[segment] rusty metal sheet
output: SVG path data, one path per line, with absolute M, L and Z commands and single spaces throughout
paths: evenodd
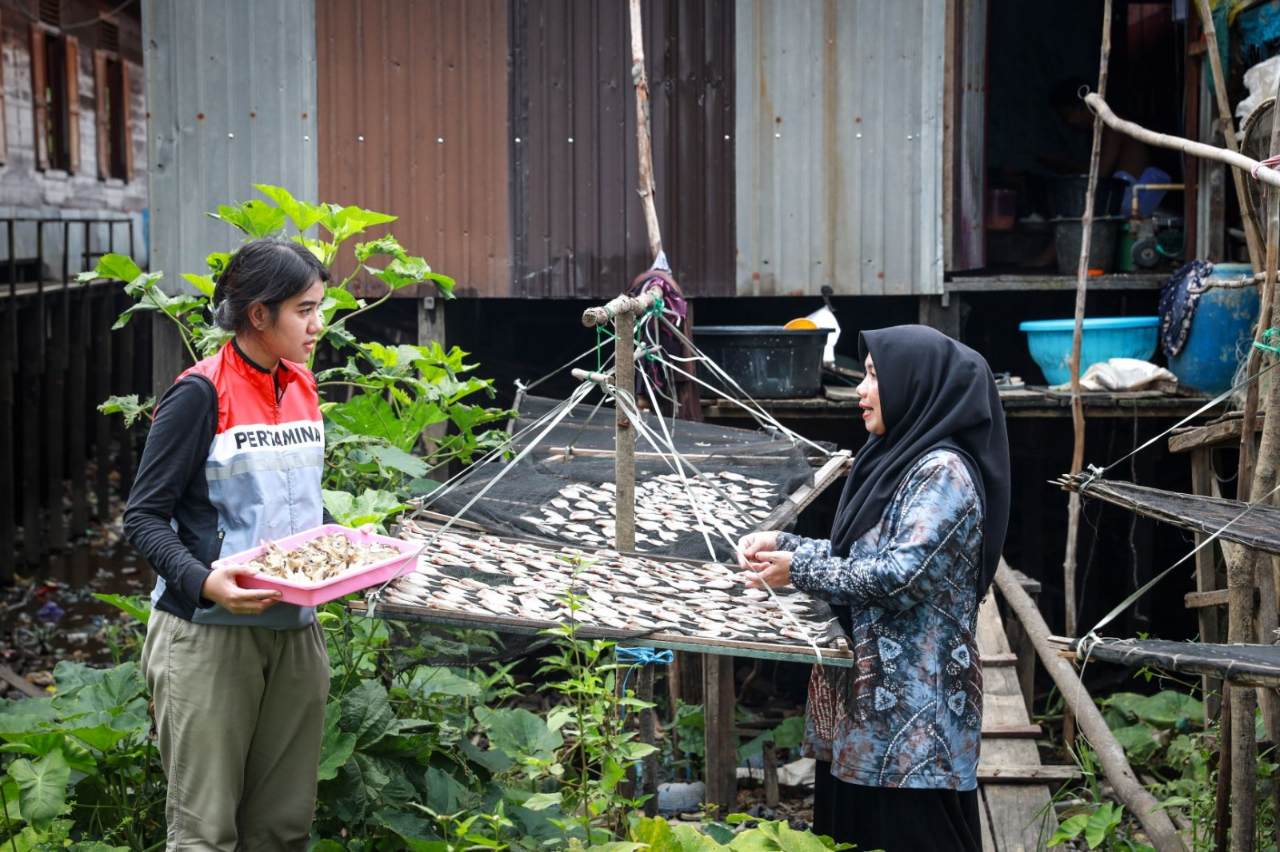
M 315 0 L 319 117 L 319 193 L 324 200 L 355 204 L 401 217 L 389 228 L 411 253 L 424 255 L 433 269 L 456 278 L 460 296 L 506 296 L 511 272 L 508 188 L 508 4 L 503 0 Z M 338 266 L 349 270 L 353 262 L 349 250 Z
M 512 4 L 511 38 L 512 228 L 515 275 L 512 296 L 601 298 L 617 295 L 650 261 L 637 187 L 635 115 L 627 2 L 620 0 L 587 3 L 564 0 L 531 0 Z M 647 71 L 649 78 L 657 203 L 666 252 L 687 293 L 704 296 L 732 294 L 734 220 L 733 71 L 733 3 L 729 0 L 653 0 L 642 5 Z

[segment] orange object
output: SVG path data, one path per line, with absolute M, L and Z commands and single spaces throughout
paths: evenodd
M 1087 271 L 1087 276 L 1091 278 L 1097 277 L 1101 277 L 1105 274 L 1103 269 L 1099 268 L 1089 268 Z
M 818 327 L 812 320 L 803 317 L 790 320 L 784 326 L 785 329 L 792 330 L 814 330 Z

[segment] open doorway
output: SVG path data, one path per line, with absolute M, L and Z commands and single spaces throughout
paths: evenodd
M 1079 94 L 1097 87 L 1102 8 L 1102 0 L 1084 0 L 1069 4 L 1026 3 L 1021 0 L 990 0 L 987 36 L 987 102 L 985 136 L 986 193 L 984 208 L 985 265 L 977 274 L 1026 277 L 1074 275 L 1078 261 L 1093 121 Z M 1174 152 L 1150 147 L 1109 130 L 1104 133 L 1090 260 L 1091 275 L 1166 274 L 1183 261 L 1185 237 L 1184 206 L 1182 157 Z M 1175 18 L 1179 4 L 1166 2 L 1115 3 L 1107 100 L 1118 113 L 1158 132 L 1183 133 L 1186 21 Z

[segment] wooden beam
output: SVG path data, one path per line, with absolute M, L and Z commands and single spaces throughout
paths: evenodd
M 732 658 L 719 655 L 706 655 L 703 660 L 704 688 L 705 800 L 707 805 L 716 809 L 716 818 L 724 818 L 736 808 L 736 744 L 734 740 L 734 715 L 736 700 Z
M 1199 609 L 1211 611 L 1211 608 L 1228 606 L 1229 591 L 1225 589 L 1215 589 L 1209 591 L 1186 593 L 1184 597 L 1184 606 L 1189 609 Z M 1202 633 L 1200 641 L 1209 642 L 1217 642 L 1216 615 L 1210 623 L 1202 619 L 1201 626 Z M 1211 629 L 1215 635 L 1212 639 L 1206 632 Z M 1212 624 L 1212 629 L 1207 625 Z
M 1032 784 L 1050 784 L 1063 783 L 1083 777 L 1078 767 L 1061 765 L 990 766 L 980 763 L 977 769 L 977 776 L 979 784 L 1009 783 Z
M 33 698 L 47 697 L 47 693 L 32 684 L 17 674 L 8 665 L 0 664 L 0 679 L 21 692 L 28 697 Z
M 1040 725 L 1032 723 L 1023 724 L 987 725 L 984 719 L 984 724 L 981 730 L 981 737 L 985 739 L 1036 739 L 1044 735 Z
M 1173 433 L 1168 442 L 1169 452 L 1174 453 L 1191 452 L 1198 449 L 1222 446 L 1238 443 L 1242 434 L 1242 417 L 1231 417 L 1221 421 L 1203 426 L 1186 428 Z
M 1156 848 L 1183 852 L 1187 847 L 1167 812 L 1133 773 L 1123 750 L 1081 681 L 1073 665 L 1059 657 L 1057 648 L 1050 643 L 1048 626 L 1032 600 L 1016 581 L 1007 565 L 1002 562 L 996 573 L 995 585 L 1030 637 L 1043 664 L 1058 687 L 1064 699 L 1074 712 L 1082 733 L 1086 736 L 1097 755 L 1100 767 L 1112 785 L 1118 798 L 1138 819 Z

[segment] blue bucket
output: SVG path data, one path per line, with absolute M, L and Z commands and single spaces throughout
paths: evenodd
M 1087 318 L 1083 321 L 1081 357 L 1081 375 L 1093 364 L 1118 357 L 1149 360 L 1156 351 L 1159 319 L 1155 316 Z M 1075 319 L 1056 319 L 1021 322 L 1019 329 L 1027 334 L 1028 344 L 1031 355 L 1041 369 L 1049 385 L 1061 385 L 1071 381 L 1070 364 Z
M 1217 264 L 1204 282 L 1206 288 L 1197 302 L 1188 337 L 1178 355 L 1169 358 L 1169 367 L 1182 384 L 1213 396 L 1230 388 L 1242 359 L 1247 358 L 1253 323 L 1258 319 L 1260 302 L 1259 289 L 1254 281 L 1252 268 L 1247 264 Z

